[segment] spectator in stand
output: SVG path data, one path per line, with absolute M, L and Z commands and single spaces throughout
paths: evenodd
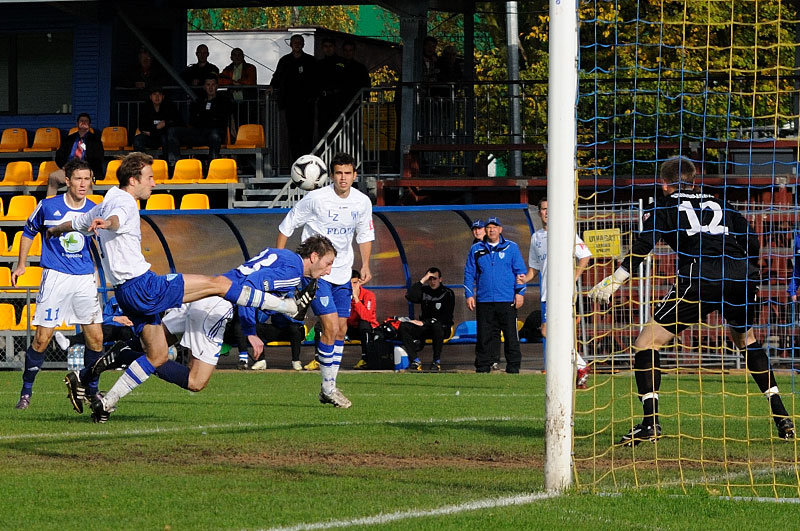
M 399 327 L 398 334 L 409 357 L 414 357 L 410 370 L 422 371 L 422 363 L 420 358 L 416 356 L 415 342 L 430 338 L 432 341 L 433 359 L 430 367 L 432 371 L 441 371 L 441 354 L 444 340 L 448 337 L 452 328 L 455 299 L 453 291 L 442 283 L 442 271 L 435 267 L 430 267 L 422 279 L 410 286 L 405 295 L 406 299 L 410 302 L 421 305 L 420 319 L 402 322 Z
M 373 329 L 379 325 L 376 314 L 376 298 L 373 292 L 363 287 L 361 273 L 353 268 L 351 275 L 352 297 L 350 315 L 347 319 L 347 337 L 351 339 L 358 338 L 361 344 L 361 358 L 354 367 L 354 369 L 362 369 L 367 368 L 367 362 L 369 355 L 374 353 L 374 338 L 372 334 Z
M 486 233 L 484 220 L 478 219 L 471 223 L 471 228 L 473 236 L 473 244 L 482 241 Z
M 141 107 L 138 126 L 140 133 L 134 137 L 133 146 L 135 151 L 144 151 L 148 149 L 162 148 L 162 157 L 166 160 L 168 156 L 168 133 L 170 128 L 180 125 L 180 117 L 176 107 L 171 101 L 165 101 L 165 96 L 162 88 L 154 85 L 150 90 L 149 98 Z
M 221 145 L 225 140 L 231 117 L 231 103 L 227 96 L 218 92 L 218 83 L 216 75 L 211 75 L 205 82 L 203 87 L 206 97 L 192 102 L 190 106 L 190 112 L 189 127 L 178 127 L 170 128 L 168 132 L 168 164 L 172 170 L 180 156 L 180 145 L 192 146 L 209 145 L 209 161 L 218 158 Z
M 423 55 L 422 61 L 423 59 L 422 82 L 425 83 L 436 83 L 439 79 L 438 62 L 437 47 L 438 43 L 437 39 L 431 36 L 426 36 L 423 41 L 423 45 L 422 49 Z
M 304 39 L 300 34 L 295 34 L 290 38 L 291 53 L 280 58 L 270 83 L 271 88 L 277 91 L 278 106 L 285 114 L 285 121 L 287 129 L 290 157 L 292 162 L 302 155 L 310 153 L 313 147 L 314 121 L 314 101 L 318 92 L 317 85 L 316 62 L 313 56 L 303 52 Z
M 182 73 L 181 76 L 186 83 L 191 86 L 200 86 L 208 79 L 210 75 L 218 76 L 219 72 L 219 68 L 215 65 L 208 62 L 209 52 L 208 48 L 204 43 L 197 46 L 195 54 L 197 58 L 197 63 L 187 66 Z
M 345 64 L 343 58 L 336 54 L 335 41 L 330 37 L 324 37 L 321 44 L 323 55 L 317 62 L 317 73 L 319 77 L 319 97 L 317 101 L 317 108 L 318 130 L 320 136 L 324 135 L 341 111 L 340 96 L 343 88 Z
M 517 276 L 525 274 L 527 270 L 519 248 L 515 242 L 505 239 L 502 235 L 502 225 L 498 217 L 491 217 L 486 220 L 486 235 L 483 241 L 473 244 L 468 255 L 464 275 L 464 284 L 467 308 L 471 311 L 476 311 L 477 329 L 477 337 L 475 366 L 478 373 L 488 373 L 492 370 L 493 359 L 497 357 L 492 347 L 499 343 L 501 331 L 505 338 L 506 373 L 519 374 L 521 357 L 516 319 L 518 310 L 524 302 L 525 284 L 517 284 Z
M 91 116 L 86 113 L 80 113 L 77 119 L 77 131 L 63 139 L 60 146 L 55 155 L 55 161 L 59 169 L 49 174 L 46 198 L 55 195 L 60 187 L 66 183 L 66 177 L 63 168 L 68 161 L 75 158 L 86 161 L 91 168 L 93 181 L 104 174 L 104 149 L 100 136 L 91 131 Z
M 437 81 L 440 85 L 431 91 L 433 96 L 444 98 L 449 98 L 454 94 L 458 87 L 450 85 L 460 83 L 463 79 L 463 68 L 461 62 L 458 57 L 457 52 L 454 46 L 447 46 L 437 61 Z
M 138 53 L 137 65 L 132 70 L 126 82 L 126 86 L 139 89 L 148 90 L 152 87 L 162 85 L 166 77 L 162 69 L 155 63 L 149 50 L 145 46 L 140 46 Z
M 235 86 L 251 86 L 257 84 L 257 72 L 256 67 L 252 64 L 245 62 L 244 51 L 240 48 L 233 48 L 230 56 L 232 63 L 225 67 L 219 77 L 219 83 L 222 87 L 230 85 Z M 243 100 L 245 96 L 250 97 L 254 94 L 254 89 L 246 91 L 242 90 L 229 90 L 230 98 L 235 102 L 239 102 Z
M 343 85 L 339 98 L 339 107 L 343 112 L 350 102 L 362 88 L 370 88 L 371 82 L 367 67 L 354 59 L 356 46 L 354 41 L 350 40 L 345 40 L 342 47 L 342 51 L 344 62 L 344 70 L 342 78 Z

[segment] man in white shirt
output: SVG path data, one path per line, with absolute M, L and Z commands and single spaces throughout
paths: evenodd
M 542 222 L 542 228 L 536 231 L 531 237 L 528 262 L 529 269 L 522 279 L 524 283 L 530 282 L 538 273 L 540 281 L 540 292 L 542 323 L 541 328 L 542 336 L 546 338 L 547 262 L 547 199 L 541 199 L 538 204 L 539 212 Z M 578 280 L 587 266 L 592 253 L 581 238 L 576 233 L 574 256 L 578 261 L 574 271 L 574 282 Z M 589 370 L 585 361 L 577 352 L 577 371 L 576 384 L 578 388 L 585 388 Z
M 322 324 L 322 334 L 317 346 L 317 352 L 323 384 L 318 398 L 322 404 L 329 403 L 341 408 L 349 408 L 352 404 L 336 386 L 336 379 L 341 362 L 352 296 L 351 274 L 354 257 L 352 243 L 354 235 L 361 255 L 361 284 L 367 283 L 372 277 L 369 265 L 372 246 L 375 237 L 371 201 L 366 195 L 352 187 L 357 175 L 353 157 L 344 153 L 337 153 L 331 161 L 332 184 L 310 192 L 293 207 L 280 224 L 276 247 L 284 248 L 288 239 L 297 228 L 303 227 L 302 240 L 317 233 L 330 239 L 338 252 L 331 273 L 319 279 L 316 297 L 310 305 Z
M 105 422 L 118 401 L 143 382 L 161 365 L 168 360 L 168 347 L 161 321 L 160 314 L 170 308 L 179 307 L 183 304 L 216 295 L 236 304 L 294 315 L 306 305 L 301 299 L 281 298 L 225 276 L 216 276 L 171 274 L 160 276 L 153 273 L 141 250 L 141 230 L 137 200 L 148 200 L 155 185 L 152 167 L 153 157 L 135 151 L 123 159 L 117 173 L 120 185 L 109 190 L 101 203 L 82 215 L 47 230 L 48 238 L 76 229 L 86 234 L 97 234 L 103 268 L 107 278 L 114 288 L 116 298 L 124 314 L 131 319 L 147 354 L 133 362 L 103 398 L 92 401 L 93 419 L 97 422 Z

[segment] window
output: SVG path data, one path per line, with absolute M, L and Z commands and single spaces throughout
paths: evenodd
M 53 32 L 43 31 L 39 32 L 0 35 L 0 112 L 15 114 L 50 114 L 70 111 L 72 99 L 73 53 L 73 32 Z

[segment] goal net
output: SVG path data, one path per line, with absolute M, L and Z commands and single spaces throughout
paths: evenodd
M 796 193 L 800 112 L 800 20 L 797 3 L 784 1 L 701 0 L 610 2 L 598 0 L 579 2 L 579 74 L 577 104 L 578 231 L 596 254 L 580 282 L 582 293 L 576 305 L 576 348 L 594 367 L 587 388 L 575 391 L 573 455 L 575 485 L 600 492 L 641 485 L 681 490 L 704 489 L 720 495 L 800 498 L 800 469 L 797 440 L 781 440 L 767 400 L 746 369 L 746 353 L 733 344 L 719 312 L 698 320 L 659 351 L 663 377 L 659 392 L 661 439 L 628 448 L 617 443 L 643 418 L 635 376 L 633 341 L 676 280 L 676 254 L 661 242 L 606 306 L 588 300 L 585 291 L 615 270 L 639 230 L 643 205 L 662 192 L 656 181 L 661 162 L 679 154 L 695 162 L 703 190 L 731 203 L 746 217 L 760 244 L 760 313 L 753 332 L 768 354 L 784 404 L 796 425 L 800 420 L 800 404 L 796 404 L 797 347 L 796 312 L 789 290 L 793 274 L 794 239 L 800 228 Z

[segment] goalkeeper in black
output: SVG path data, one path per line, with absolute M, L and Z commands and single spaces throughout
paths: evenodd
M 661 434 L 658 413 L 658 395 L 661 379 L 659 349 L 692 324 L 699 322 L 713 311 L 719 311 L 729 326 L 731 337 L 735 345 L 746 352 L 746 364 L 761 392 L 767 397 L 779 438 L 790 439 L 795 437 L 795 427 L 784 406 L 765 351 L 753 333 L 752 326 L 757 321 L 759 308 L 759 272 L 757 262 L 759 255 L 759 242 L 743 215 L 726 202 L 694 188 L 696 171 L 692 162 L 685 157 L 674 157 L 665 161 L 660 168 L 660 185 L 663 192 L 643 213 L 643 229 L 633 243 L 630 253 L 615 272 L 593 287 L 589 295 L 594 300 L 608 302 L 613 294 L 660 241 L 664 241 L 677 255 L 676 283 L 656 308 L 653 316 L 639 334 L 634 344 L 635 355 L 634 370 L 638 393 L 643 407 L 643 420 L 622 437 L 620 444 L 633 447 L 643 441 L 655 441 Z

